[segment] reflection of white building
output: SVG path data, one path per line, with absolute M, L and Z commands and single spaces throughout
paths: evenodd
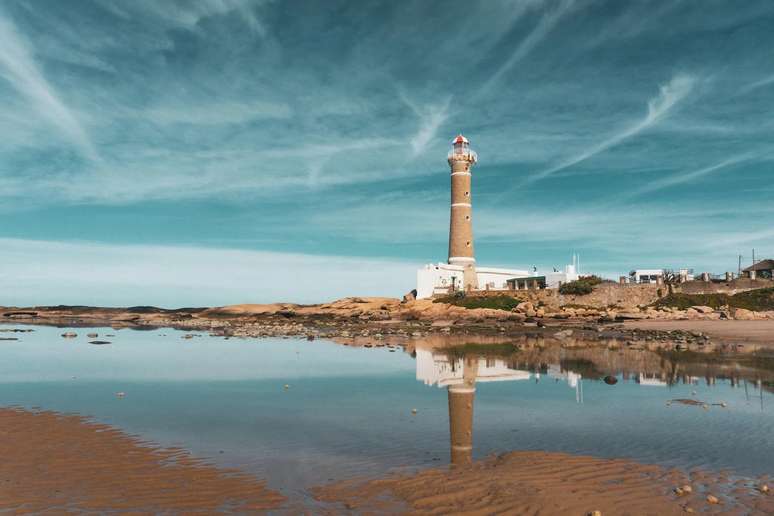
M 464 364 L 463 358 L 452 358 L 442 353 L 436 353 L 426 349 L 416 349 L 416 379 L 428 385 L 437 385 L 441 387 L 462 384 Z M 510 369 L 502 359 L 489 357 L 477 357 L 478 365 L 475 381 L 480 382 L 508 381 L 529 380 L 532 374 L 527 371 Z
M 561 379 L 566 381 L 569 387 L 576 388 L 582 378 L 581 374 L 573 372 L 568 370 L 562 371 L 559 365 L 550 365 L 548 369 L 548 375 L 553 378 L 557 379 Z
M 667 386 L 668 384 L 659 378 L 654 375 L 650 375 L 646 376 L 644 373 L 640 373 L 637 379 L 637 383 L 644 386 Z

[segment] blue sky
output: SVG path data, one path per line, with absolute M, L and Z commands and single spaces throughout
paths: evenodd
M 399 295 L 413 287 L 416 267 L 445 259 L 448 228 L 448 167 L 444 159 L 451 137 L 463 130 L 481 157 L 473 177 L 474 227 L 478 263 L 495 266 L 560 267 L 580 252 L 584 270 L 614 276 L 636 267 L 686 266 L 717 272 L 736 269 L 737 255 L 774 255 L 774 230 L 771 226 L 774 154 L 774 6 L 771 2 L 526 0 L 467 2 L 201 0 L 197 1 L 5 0 L 0 9 L 0 304 L 69 303 L 195 305 L 275 300 L 316 301 L 349 293 Z

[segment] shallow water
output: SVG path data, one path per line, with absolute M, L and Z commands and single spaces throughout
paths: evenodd
M 304 488 L 357 475 L 380 475 L 392 470 L 450 463 L 450 406 L 453 431 L 469 442 L 457 443 L 457 459 L 465 461 L 469 443 L 474 458 L 508 450 L 539 449 L 634 459 L 671 466 L 725 469 L 744 475 L 774 474 L 774 399 L 756 380 L 771 378 L 771 372 L 732 364 L 722 370 L 734 379 L 712 378 L 718 367 L 698 361 L 677 364 L 648 352 L 558 349 L 514 353 L 501 350 L 434 351 L 419 342 L 410 345 L 411 354 L 399 349 L 350 347 L 330 342 L 287 339 L 227 339 L 205 336 L 182 340 L 183 331 L 160 330 L 75 329 L 79 337 L 62 339 L 63 328 L 11 326 L 1 328 L 31 328 L 33 333 L 0 333 L 0 337 L 17 337 L 19 341 L 0 341 L 0 406 L 18 405 L 87 415 L 164 446 L 182 446 L 221 465 L 241 467 L 267 479 L 270 485 L 293 497 L 307 498 Z M 708 403 L 707 407 L 666 402 L 679 397 Z M 113 343 L 106 345 L 88 344 L 90 331 Z M 609 386 L 598 378 L 615 372 L 618 383 Z M 450 390 L 465 398 L 450 404 Z M 464 406 L 473 404 L 472 419 Z M 467 433 L 472 423 L 472 444 Z

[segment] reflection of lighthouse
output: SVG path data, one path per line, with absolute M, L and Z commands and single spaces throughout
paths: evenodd
M 428 385 L 447 386 L 449 414 L 451 464 L 463 465 L 472 463 L 473 427 L 473 411 L 476 388 L 476 381 L 483 382 L 527 380 L 532 376 L 529 372 L 510 368 L 504 360 L 494 357 L 483 357 L 473 353 L 468 353 L 462 358 L 455 357 L 441 351 L 435 352 L 429 349 L 417 348 L 416 353 L 416 378 Z
M 472 462 L 473 405 L 476 391 L 475 385 L 478 368 L 478 359 L 473 357 L 466 357 L 463 362 L 463 383 L 448 386 L 449 423 L 450 427 L 450 456 L 452 465 L 466 465 Z
M 448 263 L 454 265 L 459 265 L 463 267 L 463 289 L 478 289 L 478 284 L 475 266 L 472 225 L 471 180 L 471 169 L 478 159 L 476 153 L 469 148 L 469 141 L 463 135 L 458 135 L 453 141 L 453 146 L 448 155 L 448 160 L 451 170 L 451 206 Z

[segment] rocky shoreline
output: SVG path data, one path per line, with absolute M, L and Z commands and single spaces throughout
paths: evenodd
M 12 307 L 0 308 L 0 322 L 47 325 L 69 328 L 105 327 L 150 330 L 166 327 L 190 332 L 187 338 L 205 334 L 226 337 L 292 337 L 333 339 L 346 344 L 381 345 L 400 345 L 415 339 L 431 337 L 455 337 L 462 340 L 483 337 L 514 339 L 526 337 L 545 338 L 565 342 L 594 342 L 634 348 L 705 352 L 761 351 L 767 347 L 764 342 L 744 345 L 689 328 L 664 330 L 632 327 L 622 323 L 646 319 L 673 321 L 721 321 L 729 316 L 708 307 L 695 307 L 687 310 L 631 307 L 624 311 L 567 306 L 555 309 L 525 301 L 520 303 L 510 311 L 486 308 L 469 308 L 425 300 L 405 302 L 389 298 L 346 298 L 331 303 L 316 305 L 302 305 L 283 303 L 264 305 L 237 305 L 214 308 L 186 308 L 171 310 L 152 307 L 112 308 L 66 306 L 20 308 Z

